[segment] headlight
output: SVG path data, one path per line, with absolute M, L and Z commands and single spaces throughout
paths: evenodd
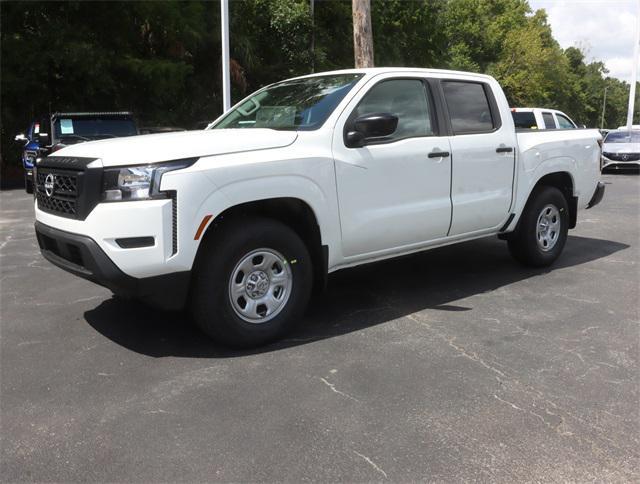
M 179 160 L 169 162 L 143 166 L 131 166 L 112 169 L 105 169 L 103 180 L 103 188 L 102 197 L 103 201 L 122 201 L 145 200 L 161 198 L 167 198 L 167 194 L 160 191 L 160 186 L 162 175 L 166 172 L 185 168 L 193 164 L 198 158 Z

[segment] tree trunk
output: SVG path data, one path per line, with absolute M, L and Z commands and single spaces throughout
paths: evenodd
M 311 72 L 315 72 L 315 11 L 315 0 L 310 0 L 310 6 L 311 28 Z
M 371 9 L 370 0 L 352 0 L 353 26 L 354 50 L 355 68 L 366 68 L 374 66 L 374 57 L 371 18 Z

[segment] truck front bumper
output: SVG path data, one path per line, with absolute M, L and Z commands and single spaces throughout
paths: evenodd
M 114 294 L 128 298 L 135 298 L 162 309 L 171 310 L 179 310 L 184 307 L 189 291 L 190 271 L 176 272 L 150 277 L 138 278 L 128 275 L 121 271 L 96 242 L 89 236 L 76 234 L 64 231 L 51 227 L 40 222 L 35 222 L 35 229 L 38 242 L 43 256 L 53 264 L 73 274 L 110 289 Z

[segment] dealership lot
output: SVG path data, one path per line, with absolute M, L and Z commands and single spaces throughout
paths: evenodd
M 639 300 L 640 176 L 606 175 L 607 189 L 602 205 L 580 213 L 578 228 L 571 232 L 563 256 L 552 270 L 526 270 L 512 261 L 502 241 L 486 239 L 333 274 L 327 293 L 317 298 L 300 328 L 281 343 L 243 354 L 215 347 L 181 315 L 158 312 L 138 304 L 111 298 L 110 292 L 57 269 L 41 257 L 33 234 L 31 197 L 20 191 L 1 192 L 0 244 L 2 320 L 0 330 L 2 461 L 0 471 L 3 481 L 274 481 L 555 480 L 588 480 L 632 481 L 640 479 L 640 427 Z

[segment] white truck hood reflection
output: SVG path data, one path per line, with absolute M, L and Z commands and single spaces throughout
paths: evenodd
M 224 129 L 191 131 L 144 135 L 82 143 L 66 147 L 54 153 L 55 157 L 84 157 L 101 159 L 104 167 L 151 163 L 180 159 L 251 151 L 284 147 L 293 143 L 297 137 L 296 131 L 281 131 L 258 128 L 249 129 Z

